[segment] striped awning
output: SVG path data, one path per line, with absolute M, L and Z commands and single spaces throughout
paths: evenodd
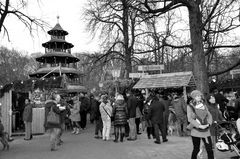
M 168 73 L 151 75 L 147 75 L 142 78 L 137 82 L 133 88 L 137 89 L 150 88 L 164 88 L 177 87 L 190 86 L 194 87 L 195 85 L 195 80 L 193 76 L 192 72 L 177 72 L 175 73 Z

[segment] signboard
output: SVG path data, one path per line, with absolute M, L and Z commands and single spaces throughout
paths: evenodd
M 164 70 L 164 65 L 141 65 L 139 66 L 138 67 L 138 71 L 151 71 L 160 70 Z
M 112 75 L 115 79 L 116 78 L 120 77 L 121 70 L 119 69 L 120 70 L 116 69 L 113 69 L 112 71 Z
M 148 73 L 129 73 L 129 78 L 140 78 L 144 76 L 148 75 Z
M 230 73 L 232 75 L 236 74 L 240 74 L 240 69 L 234 69 L 236 70 L 231 70 Z

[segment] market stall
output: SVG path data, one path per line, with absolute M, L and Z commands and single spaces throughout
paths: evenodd
M 148 89 L 161 88 L 179 88 L 179 87 L 183 88 L 183 91 L 185 99 L 186 99 L 186 88 L 189 87 L 195 87 L 195 80 L 192 72 L 176 72 L 174 73 L 168 73 L 160 74 L 146 75 L 141 78 L 140 79 L 134 86 L 133 88 L 136 89 L 146 89 L 146 92 L 148 92 Z

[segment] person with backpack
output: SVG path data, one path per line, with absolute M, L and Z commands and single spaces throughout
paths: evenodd
M 203 95 L 199 90 L 195 90 L 191 92 L 191 94 L 192 100 L 187 107 L 187 115 L 189 123 L 188 128 L 191 132 L 192 141 L 193 145 L 193 149 L 191 157 L 191 159 L 197 159 L 197 156 L 200 150 L 200 146 L 201 140 L 202 140 L 205 146 L 207 153 L 208 159 L 214 159 L 214 154 L 212 148 L 212 143 L 210 131 L 210 126 L 212 123 L 212 116 L 208 109 L 207 104 L 204 99 Z

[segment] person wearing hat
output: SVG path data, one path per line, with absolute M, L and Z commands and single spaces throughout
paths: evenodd
M 114 142 L 118 142 L 119 135 L 120 133 L 120 141 L 123 142 L 123 139 L 125 135 L 125 126 L 127 122 L 127 110 L 126 103 L 125 103 L 123 95 L 119 94 L 118 94 L 116 98 L 115 105 L 114 103 L 113 109 L 114 125 L 114 130 L 115 138 Z
M 209 128 L 212 123 L 212 116 L 208 109 L 202 93 L 198 90 L 195 90 L 191 92 L 191 94 L 192 100 L 187 107 L 187 115 L 190 125 L 188 126 L 191 132 L 192 141 L 193 145 L 193 149 L 191 157 L 191 159 L 197 159 L 197 156 L 200 150 L 200 144 L 201 140 L 203 141 L 207 152 L 208 159 L 212 159 L 214 158 L 214 154 L 212 148 L 212 142 L 211 138 L 210 129 Z

